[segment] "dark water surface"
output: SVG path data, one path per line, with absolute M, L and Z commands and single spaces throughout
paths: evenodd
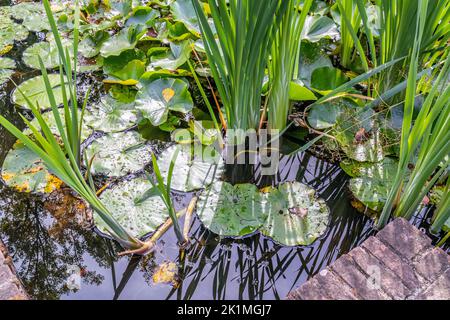
M 241 240 L 221 239 L 206 230 L 196 218 L 191 230 L 191 243 L 184 252 L 179 252 L 173 230 L 169 230 L 159 243 L 155 255 L 142 258 L 118 257 L 119 248 L 112 242 L 89 230 L 85 230 L 76 223 L 58 218 L 64 211 L 65 207 L 55 207 L 54 199 L 18 193 L 0 183 L 0 236 L 10 251 L 19 275 L 31 297 L 45 299 L 283 299 L 290 290 L 300 285 L 345 253 L 357 246 L 373 233 L 371 220 L 359 213 L 351 206 L 346 174 L 338 167 L 316 158 L 307 153 L 301 153 L 294 156 L 283 158 L 281 168 L 276 177 L 256 181 L 261 186 L 296 180 L 313 187 L 331 208 L 330 225 L 325 234 L 310 246 L 298 247 L 284 247 L 259 234 Z M 17 60 L 19 72 L 13 78 L 19 83 L 39 73 L 28 69 L 20 62 L 22 50 L 44 35 L 31 33 L 28 40 L 19 44 L 7 56 Z M 177 263 L 179 270 L 177 284 L 153 284 L 152 276 L 157 266 L 168 261 Z M 20 118 L 10 101 L 11 82 L 0 87 L 0 108 L 2 115 L 16 123 L 20 123 Z M 0 164 L 16 139 L 0 127 Z M 81 271 L 81 287 L 74 289 L 68 280 L 76 268 Z M 175 198 L 178 208 L 183 208 L 189 203 L 190 195 L 178 194 Z M 429 214 L 422 212 L 414 221 L 415 225 L 426 227 Z M 8 5 L 11 1 L 0 1 L 0 5 Z

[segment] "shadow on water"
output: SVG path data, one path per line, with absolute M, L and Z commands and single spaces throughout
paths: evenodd
M 42 299 L 283 299 L 290 290 L 300 285 L 345 253 L 357 246 L 373 233 L 372 221 L 351 207 L 347 185 L 348 179 L 339 167 L 318 159 L 307 153 L 301 153 L 294 156 L 282 158 L 280 168 L 276 176 L 262 178 L 258 166 L 242 175 L 238 170 L 231 173 L 232 180 L 250 180 L 260 186 L 275 185 L 281 182 L 297 180 L 314 188 L 330 207 L 331 213 L 329 227 L 324 235 L 310 246 L 298 247 L 284 247 L 259 234 L 239 240 L 221 239 L 207 230 L 196 218 L 190 231 L 192 242 L 180 253 L 173 231 L 169 231 L 158 244 L 157 250 L 153 256 L 118 258 L 119 247 L 114 243 L 79 225 L 74 217 L 63 218 L 66 206 L 58 207 L 54 199 L 18 193 L 0 184 L 0 236 L 9 249 L 19 275 L 31 297 Z M 28 70 L 21 61 L 21 53 L 27 46 L 41 38 L 41 34 L 30 33 L 29 39 L 15 45 L 15 49 L 6 55 L 18 61 L 18 70 L 13 79 L 18 83 L 37 75 L 36 71 Z M 0 109 L 3 115 L 16 124 L 21 124 L 20 116 L 10 101 L 10 93 L 14 87 L 11 82 L 0 87 Z M 153 275 L 158 266 L 169 261 L 176 262 L 179 270 L 176 283 L 168 284 L 153 284 Z M 0 127 L 0 164 L 16 140 Z M 176 205 L 181 209 L 189 203 L 191 195 L 175 195 Z M 415 224 L 425 228 L 429 214 L 423 210 L 415 219 Z M 0 5 L 9 5 L 10 1 L 0 1 Z M 74 269 L 79 277 L 72 278 Z

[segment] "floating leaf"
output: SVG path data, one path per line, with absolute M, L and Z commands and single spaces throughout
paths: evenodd
M 171 9 L 173 17 L 177 21 L 183 22 L 189 30 L 195 32 L 196 35 L 200 34 L 200 29 L 197 16 L 193 5 L 191 0 L 176 0 L 171 5 Z
M 157 50 L 153 49 L 149 54 L 150 58 L 149 71 L 160 69 L 175 70 L 187 62 L 190 56 L 192 49 L 188 41 L 184 41 L 178 45 L 173 43 L 170 44 L 170 50 L 166 47 L 162 47 Z
M 50 174 L 42 160 L 31 150 L 22 143 L 18 141 L 8 153 L 4 161 L 2 169 L 2 177 L 6 184 L 20 192 L 50 193 L 57 189 L 62 185 L 62 181 Z
M 348 81 L 348 78 L 344 75 L 342 71 L 336 68 L 330 67 L 323 67 L 314 70 L 311 77 L 311 87 L 321 92 L 326 93 L 337 88 Z
M 333 20 L 326 16 L 313 15 L 315 16 L 307 16 L 303 29 L 301 38 L 307 40 L 311 42 L 317 42 L 324 38 L 328 38 L 333 39 L 339 36 L 339 32 L 336 25 Z
M 139 81 L 140 77 L 144 74 L 146 67 L 146 62 L 139 60 L 132 60 L 122 69 L 118 71 L 112 72 L 110 74 L 111 77 L 103 81 L 105 83 L 111 84 L 132 85 L 136 85 Z
M 49 100 L 43 76 L 37 76 L 26 81 L 20 84 L 18 88 L 14 90 L 12 97 L 14 102 L 24 108 L 29 108 L 27 103 L 22 94 L 23 93 L 34 105 L 38 105 L 42 109 L 46 109 L 51 107 Z M 58 105 L 63 103 L 62 89 L 60 75 L 58 74 L 49 74 L 48 76 L 51 87 L 52 87 L 55 100 Z M 21 93 L 19 92 L 19 88 L 23 92 Z M 67 97 L 69 100 L 70 96 Z
M 308 245 L 312 243 L 326 231 L 329 221 L 329 217 L 330 211 L 323 199 L 317 199 L 315 195 L 315 190 L 298 182 L 284 183 L 275 188 L 269 189 L 266 198 L 266 210 L 268 217 L 261 229 L 262 233 L 280 243 L 287 246 Z
M 44 8 L 42 4 L 29 2 L 23 2 L 18 4 L 11 7 L 11 13 L 14 18 L 18 20 L 22 20 L 22 25 L 31 31 L 37 32 L 45 30 L 50 30 L 50 26 L 48 22 Z
M 88 35 L 80 41 L 79 46 L 79 51 L 84 57 L 88 58 L 92 58 L 96 56 L 100 53 L 100 49 L 103 43 L 110 38 L 110 35 L 105 31 L 101 30 L 96 32 L 92 35 Z
M 55 43 L 50 43 L 46 41 L 42 41 L 34 44 L 26 49 L 23 53 L 23 60 L 26 65 L 31 68 L 40 70 L 39 58 L 40 56 L 44 64 L 45 68 L 49 69 L 58 68 L 60 63 L 58 49 Z M 68 48 L 70 53 L 71 48 Z
M 175 286 L 176 286 L 177 282 L 178 268 L 177 264 L 173 262 L 166 262 L 158 266 L 157 270 L 153 273 L 152 279 L 155 284 L 171 284 Z
M 295 101 L 313 101 L 317 100 L 317 98 L 314 93 L 301 84 L 296 82 L 291 82 L 290 87 L 289 94 L 290 100 Z
M 133 50 L 129 50 L 123 51 L 120 55 L 116 56 L 110 56 L 103 59 L 103 71 L 107 74 L 113 74 L 122 70 L 133 60 L 138 60 L 146 62 L 146 57 L 144 52 L 140 50 L 135 49 Z
M 311 87 L 311 77 L 313 72 L 317 69 L 325 67 L 333 67 L 331 60 L 322 50 L 321 46 L 319 44 L 311 43 L 306 41 L 302 41 L 301 46 L 300 52 L 299 71 L 299 78 L 306 86 Z
M 136 45 L 139 39 L 145 34 L 146 30 L 145 26 L 139 25 L 133 25 L 121 30 L 118 34 L 113 36 L 102 44 L 100 52 L 103 57 L 116 56 L 127 50 L 133 49 Z
M 137 113 L 133 103 L 123 103 L 115 99 L 108 95 L 102 97 L 100 102 L 94 105 L 86 112 L 84 120 L 86 125 L 97 131 L 108 132 L 116 132 L 125 130 L 133 126 L 137 120 Z
M 318 104 L 313 106 L 308 113 L 308 117 L 307 118 L 309 125 L 313 128 L 317 130 L 321 130 L 326 129 L 333 127 L 336 123 L 337 118 L 342 111 L 341 110 L 338 104 L 331 102 L 323 102 L 325 103 Z
M 398 161 L 392 158 L 387 157 L 376 163 L 352 161 L 354 160 L 347 159 L 341 162 L 341 168 L 354 179 L 350 179 L 349 187 L 355 198 L 367 207 L 374 211 L 378 212 L 382 210 L 391 189 L 397 173 Z M 409 175 L 409 171 L 405 178 L 406 182 L 409 176 Z
M 16 67 L 15 61 L 9 58 L 0 57 L 0 85 L 4 83 L 9 80 L 9 79 L 14 72 L 12 69 L 15 69 Z
M 169 218 L 168 210 L 160 197 L 156 195 L 142 200 L 142 195 L 147 191 L 152 189 L 152 185 L 147 179 L 141 178 L 131 180 L 122 182 L 110 189 L 107 189 L 101 194 L 100 199 L 105 205 L 119 224 L 131 235 L 137 237 L 142 237 L 154 231 Z M 103 220 L 99 218 L 97 214 L 93 214 L 96 224 L 100 231 L 107 233 L 107 228 L 104 224 Z
M 386 157 L 382 161 L 374 163 L 354 161 L 350 159 L 345 159 L 339 163 L 341 167 L 350 177 L 365 177 L 387 181 L 388 180 L 394 180 L 397 173 L 398 161 L 392 158 Z
M 211 156 L 204 149 L 198 148 L 194 148 L 202 151 L 202 155 L 191 154 L 190 146 L 187 147 L 181 148 L 178 154 L 175 167 L 174 168 L 173 176 L 171 188 L 183 192 L 189 192 L 207 187 L 216 179 L 222 175 L 224 168 L 223 161 L 219 154 L 213 151 Z M 158 158 L 158 164 L 161 174 L 166 180 L 169 169 L 171 160 L 176 150 L 176 146 L 172 146 L 161 153 L 161 154 Z M 209 151 L 214 149 L 205 149 Z
M 125 24 L 126 26 L 135 25 L 142 25 L 151 26 L 159 15 L 158 10 L 149 7 L 143 6 L 139 6 L 134 8 L 133 7 L 133 11 L 127 20 Z
M 350 190 L 356 198 L 366 206 L 372 210 L 377 212 L 381 212 L 387 200 L 390 191 L 393 185 L 392 181 L 381 181 L 381 180 L 364 177 L 359 178 L 355 178 L 350 180 L 349 186 Z
M 2 17 L 2 21 L 0 21 L 0 50 L 4 51 L 8 46 L 11 50 L 14 41 L 21 41 L 25 40 L 28 36 L 28 30 L 23 26 L 14 22 L 8 17 Z
M 202 192 L 199 198 L 197 206 L 197 214 L 204 225 L 213 232 L 221 236 L 230 237 L 236 237 L 248 235 L 259 229 L 266 221 L 268 214 L 265 206 L 267 205 L 265 197 L 253 184 L 240 184 L 233 186 L 226 182 L 217 181 Z
M 131 173 L 136 172 L 143 169 L 145 165 L 151 162 L 152 147 L 143 140 L 137 132 L 133 131 L 128 132 L 114 133 L 107 134 L 100 138 L 95 140 L 86 149 L 87 158 L 90 160 L 94 156 L 91 169 L 92 174 L 101 174 L 110 177 L 119 177 Z
M 174 111 L 184 113 L 191 111 L 193 107 L 193 101 L 188 89 L 187 83 L 179 79 L 168 79 L 160 79 L 152 81 L 142 80 L 141 78 L 142 87 L 139 91 L 136 97 L 136 109 L 141 111 L 144 117 L 149 119 L 154 126 L 159 126 L 166 122 L 170 111 Z M 174 91 L 174 95 L 167 101 L 169 89 Z

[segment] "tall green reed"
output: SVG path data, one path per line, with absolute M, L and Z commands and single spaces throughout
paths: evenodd
M 423 198 L 450 164 L 450 85 L 448 81 L 450 62 L 450 56 L 446 59 L 445 63 L 427 95 L 417 117 L 414 120 L 414 108 L 417 89 L 417 79 L 418 69 L 420 65 L 421 45 L 426 34 L 427 20 L 429 13 L 427 9 L 429 1 L 419 0 L 417 9 L 419 13 L 416 18 L 416 32 L 409 70 L 404 107 L 404 113 L 400 145 L 400 153 L 398 170 L 386 204 L 377 224 L 379 228 L 383 227 L 387 222 L 395 206 L 394 216 L 409 218 L 416 212 Z M 435 221 L 434 230 L 442 226 L 448 213 Z M 410 163 L 414 163 L 414 168 L 407 179 L 407 173 Z
M 287 123 L 287 119 L 291 109 L 291 103 L 289 95 L 290 84 L 294 79 L 298 69 L 299 58 L 301 47 L 301 35 L 306 18 L 314 0 L 304 0 L 300 15 L 299 10 L 301 0 L 285 0 L 288 5 L 287 9 L 280 24 L 278 31 L 275 35 L 271 50 L 270 60 L 268 64 L 269 76 L 269 91 L 267 108 L 268 122 L 268 128 L 282 130 L 286 128 Z
M 279 0 L 207 0 L 211 13 L 213 29 L 199 0 L 192 0 L 199 22 L 211 71 L 220 96 L 225 113 L 228 128 L 245 130 L 252 129 L 258 130 L 261 114 L 262 94 L 266 65 L 274 36 L 288 6 L 289 1 Z

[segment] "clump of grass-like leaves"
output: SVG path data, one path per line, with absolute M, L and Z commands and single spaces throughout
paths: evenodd
M 419 14 L 416 20 L 416 34 L 409 71 L 404 110 L 398 171 L 391 191 L 378 223 L 378 227 L 383 227 L 386 223 L 395 206 L 394 216 L 409 218 L 416 212 L 422 200 L 426 194 L 433 186 L 450 164 L 450 84 L 448 80 L 450 72 L 450 56 L 446 59 L 445 63 L 427 95 L 417 117 L 413 120 L 415 100 L 417 89 L 417 76 L 421 53 L 421 45 L 426 35 L 427 18 L 430 14 L 427 10 L 428 1 L 419 1 Z M 448 193 L 443 198 L 434 219 L 432 231 L 438 232 L 450 216 L 450 210 L 445 205 L 448 201 Z M 409 164 L 414 162 L 414 168 L 406 184 L 405 179 Z
M 268 57 L 272 46 L 273 39 L 290 1 L 278 0 L 207 0 L 211 14 L 214 29 L 210 24 L 208 17 L 203 9 L 202 3 L 198 0 L 192 0 L 198 17 L 209 65 L 225 111 L 228 128 L 245 130 L 252 129 L 258 130 L 260 121 L 263 84 Z

